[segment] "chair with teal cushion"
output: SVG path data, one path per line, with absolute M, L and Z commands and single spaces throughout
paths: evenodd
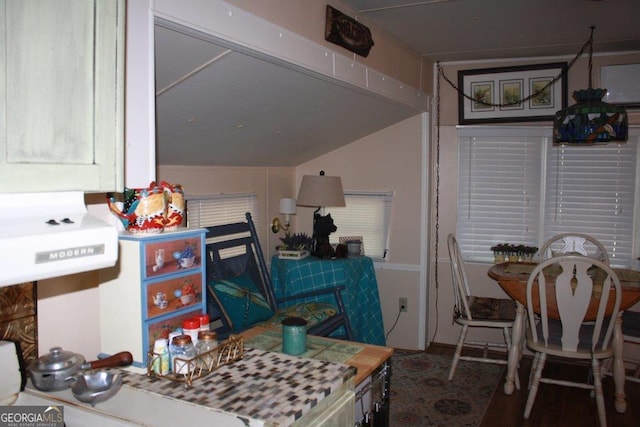
M 275 329 L 281 328 L 281 321 L 287 317 L 303 317 L 307 322 L 308 334 L 339 338 L 352 339 L 352 335 L 349 320 L 345 310 L 341 294 L 344 286 L 329 287 L 319 290 L 301 293 L 278 299 L 275 296 L 258 237 L 250 214 L 246 213 L 247 221 L 210 227 L 207 228 L 206 261 L 208 301 L 208 310 L 212 319 L 220 318 L 222 325 L 217 331 L 220 338 L 239 333 L 254 326 L 263 326 Z M 305 302 L 307 298 L 326 294 L 334 296 L 335 304 L 311 302 Z M 280 303 L 296 303 L 286 308 L 281 308 Z

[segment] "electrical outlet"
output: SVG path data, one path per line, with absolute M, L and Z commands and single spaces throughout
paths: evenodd
M 403 297 L 400 297 L 399 300 L 399 311 L 402 312 L 407 312 L 408 310 L 407 298 Z

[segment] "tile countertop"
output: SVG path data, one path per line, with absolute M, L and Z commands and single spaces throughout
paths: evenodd
M 356 368 L 355 385 L 357 386 L 370 376 L 385 362 L 390 359 L 394 351 L 392 347 L 387 347 L 322 337 L 307 335 L 307 352 L 299 356 L 338 363 L 343 363 Z M 262 327 L 255 327 L 240 334 L 245 338 L 246 346 L 274 352 L 281 351 L 282 344 L 281 333 Z
M 230 413 L 247 420 L 263 421 L 268 425 L 288 426 L 307 413 L 321 401 L 342 387 L 356 373 L 353 368 L 345 365 L 269 352 L 251 348 L 245 348 L 243 358 L 229 365 L 222 366 L 205 377 L 194 380 L 192 387 L 187 390 L 182 383 L 160 378 L 126 373 L 124 379 L 126 385 L 162 395 Z
M 355 376 L 355 369 L 347 365 L 268 352 L 245 347 L 243 359 L 221 367 L 202 378 L 195 379 L 191 388 L 186 389 L 184 383 L 122 370 L 125 383 L 116 395 L 110 399 L 96 404 L 95 408 L 74 399 L 69 389 L 59 392 L 47 393 L 47 396 L 61 399 L 65 405 L 79 406 L 137 424 L 146 425 L 154 418 L 153 425 L 172 425 L 187 420 L 194 421 L 195 412 L 208 410 L 209 417 L 227 415 L 247 426 L 289 426 L 308 413 L 322 401 L 341 388 Z M 152 417 L 158 409 L 181 403 L 180 409 L 162 416 Z M 144 398 L 144 403 L 140 404 L 139 398 Z M 206 417 L 201 420 L 212 420 Z

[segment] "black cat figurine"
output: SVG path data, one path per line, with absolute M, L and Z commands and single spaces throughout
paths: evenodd
M 333 248 L 329 242 L 329 235 L 337 230 L 331 215 L 322 216 L 317 213 L 314 216 L 313 237 L 315 241 L 314 255 L 324 258 L 330 258 L 335 256 Z

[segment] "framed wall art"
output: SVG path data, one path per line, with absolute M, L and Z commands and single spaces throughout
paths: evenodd
M 556 111 L 567 107 L 567 98 L 566 63 L 549 63 L 531 65 L 458 71 L 458 100 L 459 124 L 498 123 L 532 121 L 552 121 Z
M 640 85 L 637 78 L 640 74 L 640 64 L 635 64 L 610 65 L 601 67 L 601 82 L 599 87 L 607 89 L 607 93 L 602 100 L 608 103 L 622 105 L 628 108 L 640 108 Z

